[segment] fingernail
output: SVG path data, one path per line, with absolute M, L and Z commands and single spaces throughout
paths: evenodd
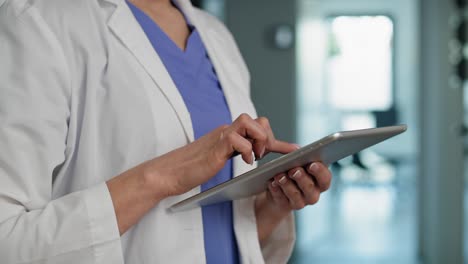
M 273 188 L 276 188 L 278 185 L 276 181 L 272 181 L 271 185 L 272 185 Z
M 318 170 L 318 165 L 316 163 L 312 163 L 309 167 L 309 169 L 312 173 L 316 173 Z
M 262 159 L 265 153 L 265 147 L 263 147 L 261 153 L 260 151 L 259 159 Z
M 294 173 L 291 177 L 294 179 L 298 179 L 301 175 L 301 174 L 300 170 L 298 170 L 295 172 Z
M 302 147 L 298 144 L 294 144 L 297 149 L 300 149 Z
M 284 176 L 280 178 L 279 183 L 281 184 L 285 184 L 287 180 L 286 176 Z

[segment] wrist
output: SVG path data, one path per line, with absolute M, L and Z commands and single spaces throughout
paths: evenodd
M 154 177 L 150 175 L 146 169 L 146 164 L 143 163 L 111 179 L 106 182 L 109 192 L 111 196 L 119 229 L 121 235 L 134 225 L 152 208 L 165 198 L 164 192 L 161 192 L 162 188 L 155 188 Z
M 277 206 L 272 200 L 268 199 L 266 192 L 256 196 L 255 203 L 255 210 L 259 240 L 261 244 L 270 236 L 273 231 L 285 217 L 293 211 Z
M 165 186 L 161 170 L 154 165 L 152 161 L 147 161 L 141 165 L 141 173 L 139 173 L 142 186 L 143 189 L 149 193 L 152 199 L 158 202 L 173 195 L 170 192 L 170 188 L 167 186 Z
M 255 206 L 257 214 L 267 215 L 269 219 L 275 222 L 279 222 L 280 221 L 292 212 L 292 210 L 288 209 L 286 209 L 278 205 L 273 201 L 269 199 L 268 198 L 266 192 L 256 196 Z

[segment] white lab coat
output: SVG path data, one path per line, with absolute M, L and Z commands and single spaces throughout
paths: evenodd
M 184 145 L 194 140 L 190 116 L 178 91 L 124 0 L 0 0 L 0 263 L 128 263 L 132 264 L 155 263 L 205 263 L 201 209 L 172 214 L 165 211 L 168 206 L 200 191 L 198 187 L 183 195 L 164 199 L 123 236 L 119 236 L 113 205 L 105 181 L 142 162 Z M 233 119 L 245 112 L 255 117 L 255 110 L 249 98 L 249 73 L 231 35 L 221 23 L 203 11 L 193 8 L 188 0 L 178 0 L 178 4 L 187 17 L 199 30 L 221 82 Z M 295 237 L 292 215 L 283 221 L 264 245 L 259 245 L 252 198 L 233 202 L 235 233 L 243 263 L 285 263 L 290 255 Z M 237 157 L 234 161 L 234 174 L 238 175 L 252 168 Z

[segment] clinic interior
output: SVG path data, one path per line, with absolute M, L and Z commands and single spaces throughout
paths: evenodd
M 233 34 L 251 72 L 251 95 L 259 114 L 269 117 L 277 137 L 304 145 L 335 131 L 399 124 L 408 124 L 408 131 L 400 136 L 331 165 L 334 177 L 332 187 L 327 193 L 323 194 L 319 203 L 296 213 L 297 241 L 291 263 L 468 263 L 468 233 L 464 227 L 468 220 L 468 174 L 466 128 L 468 117 L 467 65 L 468 51 L 467 37 L 468 5 L 462 0 L 229 0 L 201 0 L 192 2 L 223 20 Z

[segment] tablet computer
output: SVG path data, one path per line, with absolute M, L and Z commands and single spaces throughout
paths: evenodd
M 406 125 L 393 126 L 367 129 L 337 132 L 330 135 L 297 150 L 273 160 L 232 179 L 186 199 L 175 204 L 168 208 L 171 212 L 181 211 L 201 206 L 232 200 L 244 198 L 254 195 L 266 190 L 269 180 L 276 175 L 287 171 L 293 168 L 301 166 L 305 166 L 313 162 L 318 161 L 328 165 L 345 157 L 353 154 L 403 132 L 407 129 Z

